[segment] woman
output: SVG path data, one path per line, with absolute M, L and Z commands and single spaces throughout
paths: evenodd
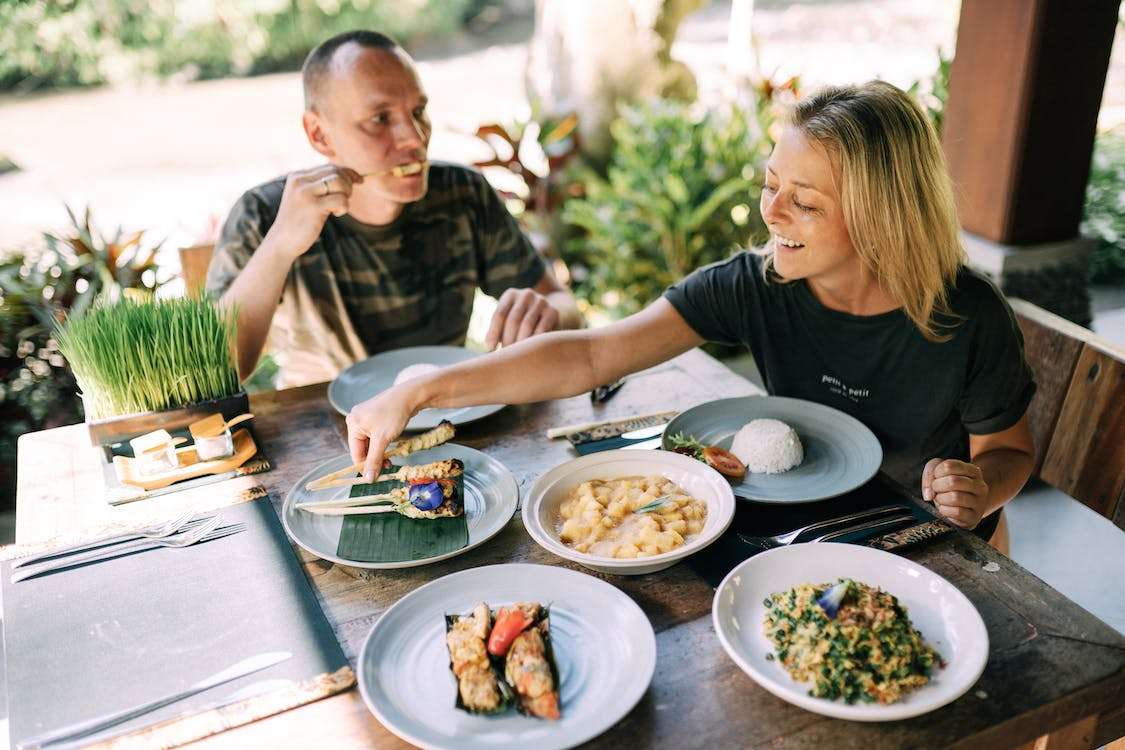
M 918 488 L 948 521 L 991 539 L 999 519 L 998 509 L 1018 492 L 1031 472 L 1033 447 L 1025 413 L 1035 387 L 1023 354 L 1022 339 L 1009 307 L 991 283 L 965 267 L 951 187 L 936 133 L 914 100 L 890 84 L 873 82 L 860 86 L 825 89 L 797 104 L 770 158 L 759 210 L 772 236 L 762 254 L 741 253 L 693 273 L 640 313 L 605 328 L 547 334 L 391 389 L 356 407 L 347 418 L 350 450 L 370 478 L 386 447 L 420 408 L 530 402 L 571 396 L 674 357 L 706 341 L 746 344 L 753 353 L 770 393 L 821 402 L 857 417 L 873 430 L 884 447 L 883 472 L 904 485 Z

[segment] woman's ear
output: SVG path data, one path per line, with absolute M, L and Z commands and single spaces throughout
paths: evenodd
M 320 114 L 311 110 L 306 110 L 302 116 L 302 124 L 310 144 L 317 152 L 326 157 L 331 158 L 335 156 L 334 150 L 331 146 Z

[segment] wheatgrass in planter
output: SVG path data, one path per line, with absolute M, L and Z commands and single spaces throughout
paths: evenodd
M 126 299 L 96 306 L 56 327 L 59 349 L 70 364 L 81 391 L 88 420 L 171 409 L 237 393 L 240 387 L 234 357 L 236 312 L 216 305 L 209 297 L 137 301 Z

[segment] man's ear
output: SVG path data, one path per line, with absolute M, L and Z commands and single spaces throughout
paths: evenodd
M 317 152 L 326 157 L 332 158 L 336 155 L 330 144 L 319 113 L 307 109 L 302 116 L 302 123 L 309 143 Z

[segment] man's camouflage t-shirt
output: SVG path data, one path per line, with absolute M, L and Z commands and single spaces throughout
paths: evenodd
M 535 287 L 545 272 L 544 264 L 490 185 L 478 171 L 437 161 L 430 168 L 428 192 L 421 200 L 408 205 L 394 223 L 384 226 L 364 225 L 350 216 L 329 216 L 317 241 L 291 267 L 270 332 L 269 345 L 282 366 L 281 385 L 289 386 L 332 379 L 342 368 L 376 353 L 409 346 L 464 343 L 477 287 L 495 297 L 509 288 Z M 224 225 L 208 271 L 206 289 L 219 298 L 245 266 L 275 220 L 286 180 L 279 178 L 247 191 L 232 209 Z

